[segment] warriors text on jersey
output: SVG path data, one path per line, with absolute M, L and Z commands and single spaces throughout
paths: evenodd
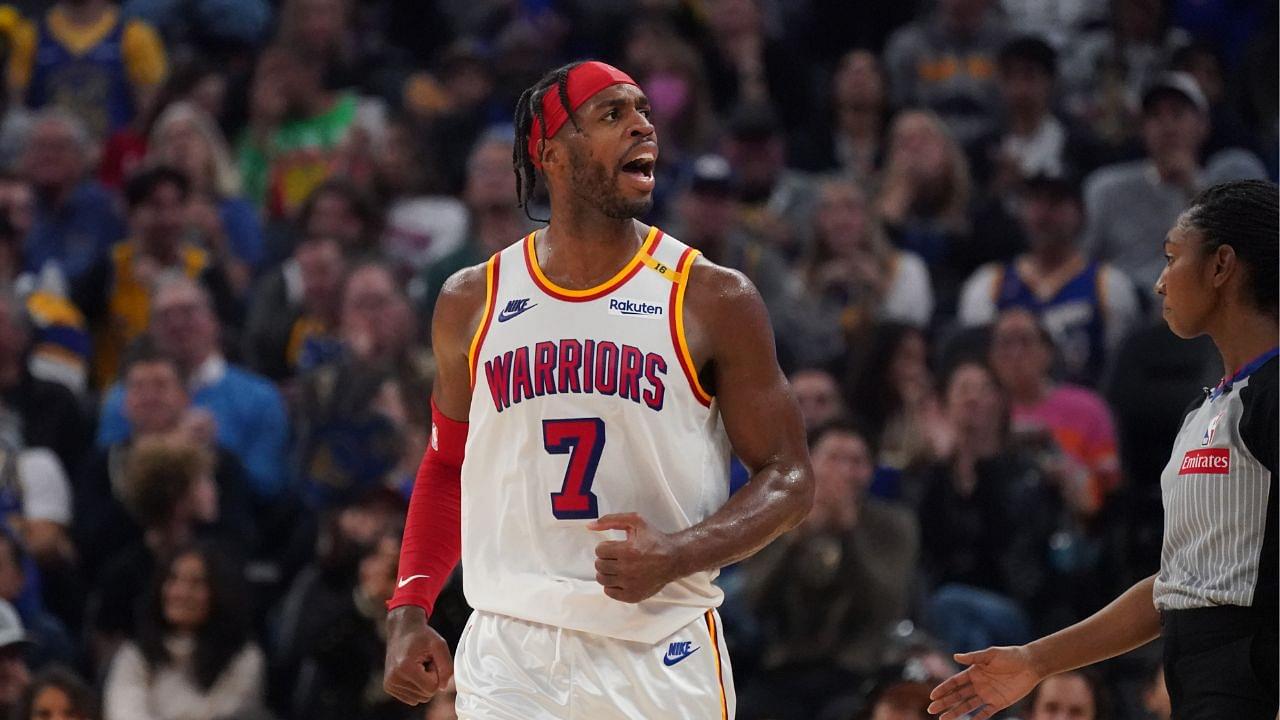
M 712 572 L 700 572 L 673 582 L 644 602 L 630 605 L 607 597 L 595 579 L 595 545 L 617 535 L 587 530 L 589 520 L 612 513 L 635 512 L 659 532 L 675 532 L 700 522 L 722 506 L 728 497 L 729 446 L 715 401 L 701 386 L 684 338 L 683 297 L 697 252 L 653 227 L 636 256 L 610 280 L 590 290 L 557 288 L 539 268 L 532 234 L 488 260 L 486 307 L 470 348 L 472 397 L 462 483 L 462 555 L 465 597 L 474 609 L 621 639 L 654 643 L 692 622 L 723 599 Z

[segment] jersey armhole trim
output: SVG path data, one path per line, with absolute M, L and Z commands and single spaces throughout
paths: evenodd
M 478 365 L 478 357 L 493 316 L 495 307 L 498 282 L 498 276 L 501 253 L 492 256 L 486 264 L 486 288 L 485 303 L 481 321 L 474 334 L 468 353 L 468 360 L 470 387 L 474 390 Z
M 696 399 L 703 405 L 709 407 L 713 397 L 701 386 L 687 342 L 683 317 L 684 296 L 690 270 L 694 260 L 700 253 L 695 249 L 686 247 L 679 260 L 675 272 L 680 279 L 673 284 L 671 291 L 669 322 L 673 341 L 679 362 Z

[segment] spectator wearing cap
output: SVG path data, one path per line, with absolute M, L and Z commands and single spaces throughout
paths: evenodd
M 88 177 L 90 161 L 96 151 L 94 142 L 78 117 L 56 108 L 42 111 L 36 118 L 28 136 L 20 162 L 21 176 L 34 187 L 36 201 L 34 219 L 24 245 L 24 270 L 36 272 L 53 260 L 70 283 L 74 284 L 90 271 L 125 234 L 125 225 L 115 209 L 114 200 L 102 186 Z
M 0 717 L 9 717 L 30 685 L 31 677 L 25 654 L 31 643 L 17 612 L 8 601 L 0 599 Z
M 281 495 L 288 481 L 286 459 L 289 437 L 289 424 L 281 394 L 268 380 L 227 360 L 220 350 L 221 328 L 209 293 L 203 286 L 188 278 L 172 277 L 159 284 L 151 301 L 151 322 L 148 333 L 159 353 L 172 359 L 179 369 L 180 390 L 193 405 L 207 413 L 211 440 L 238 459 L 244 469 L 256 503 L 270 503 Z M 103 449 L 128 440 L 135 430 L 127 411 L 126 383 L 118 383 L 106 392 L 100 413 L 97 443 Z
M 1055 49 L 1068 48 L 1078 41 L 1085 30 L 1106 22 L 1107 0 L 1080 0 L 1068 3 L 1045 3 L 1038 0 L 1000 0 L 999 5 L 1008 22 L 1011 30 L 1021 34 L 1034 35 L 1044 38 Z
M 723 140 L 721 151 L 730 164 L 735 180 L 734 186 L 739 202 L 739 221 L 744 228 L 767 242 L 789 262 L 796 260 L 810 241 L 815 198 L 812 180 L 805 174 L 789 169 L 786 164 L 786 143 L 776 114 L 767 105 L 740 105 L 733 110 L 728 121 L 728 136 Z
M 1057 72 L 1057 53 L 1047 42 L 1036 36 L 1022 36 L 1005 44 L 999 52 L 997 80 L 1004 112 L 994 132 L 980 140 L 974 152 L 975 179 L 993 194 L 1000 195 L 1014 191 L 1021 180 L 1038 175 L 1062 176 L 1070 173 L 1077 176 L 1103 163 L 1102 148 L 1087 130 L 1055 112 Z
M 726 158 L 718 155 L 702 155 L 693 162 L 691 180 L 674 202 L 676 214 L 670 227 L 673 234 L 698 249 L 714 262 L 741 271 L 755 284 L 769 310 L 777 339 L 780 364 L 785 369 L 822 366 L 839 358 L 844 353 L 844 344 L 839 327 L 834 318 L 820 314 L 805 295 L 798 278 L 788 270 L 788 265 L 778 248 L 750 229 L 743 220 L 742 203 L 736 191 L 738 179 Z
M 1266 172 L 1259 160 L 1245 149 L 1227 149 L 1202 160 L 1201 151 L 1210 131 L 1209 104 L 1193 77 L 1185 73 L 1169 72 L 1148 88 L 1143 97 L 1141 131 L 1146 157 L 1141 160 L 1104 167 L 1093 173 L 1085 182 L 1084 195 L 1087 220 L 1083 246 L 1090 259 L 1112 263 L 1143 289 L 1155 308 L 1160 305 L 1153 295 L 1154 285 L 1165 264 L 1161 241 L 1189 201 L 1200 190 L 1228 180 L 1265 178 Z
M 911 511 L 901 504 L 868 496 L 874 468 L 874 453 L 864 434 L 845 422 L 835 421 L 814 429 L 810 443 L 817 489 L 813 508 L 801 526 L 745 563 L 747 599 L 764 633 L 762 668 L 739 699 L 744 717 L 799 719 L 816 717 L 829 699 L 874 673 L 890 640 L 888 626 L 907 615 L 919 544 L 919 529 Z
M 1062 76 L 1068 112 L 1086 122 L 1100 139 L 1113 148 L 1124 148 L 1134 136 L 1135 120 L 1142 96 L 1166 66 L 1172 49 L 1189 41 L 1187 33 L 1171 23 L 1167 3 L 1157 0 L 1108 0 L 1108 23 L 1084 34 L 1065 51 L 1062 66 Z
M 7 77 L 11 92 L 33 110 L 53 105 L 78 116 L 93 137 L 100 141 L 128 124 L 140 110 L 148 106 L 168 70 L 165 50 L 161 39 L 152 27 L 144 21 L 124 18 L 118 7 L 107 0 L 58 1 L 52 5 L 40 20 L 22 25 L 14 32 Z
M 1030 250 L 1004 263 L 990 263 L 979 268 L 964 282 L 957 317 L 964 326 L 978 326 L 992 323 L 1001 312 L 1011 308 L 1023 308 L 1031 312 L 1048 331 L 1060 353 L 1065 379 L 1088 386 L 1096 385 L 1123 339 L 1139 324 L 1142 314 L 1138 293 L 1129 276 L 1106 263 L 1087 258 L 1080 246 L 1085 214 L 1078 185 L 1066 176 L 1037 175 L 1021 184 L 1017 207 Z
M 1207 156 L 1232 148 L 1247 149 L 1265 159 L 1269 153 L 1263 151 L 1263 143 L 1258 135 L 1251 131 L 1238 109 L 1238 104 L 1232 101 L 1222 62 L 1217 50 L 1207 42 L 1195 41 L 1182 46 L 1175 50 L 1170 61 L 1171 69 L 1190 74 L 1195 80 L 1208 102 L 1210 109 L 1209 117 L 1210 133 L 1202 151 Z
M 147 330 L 152 310 L 151 297 L 158 285 L 167 278 L 184 277 L 199 281 L 214 296 L 219 313 L 225 320 L 234 321 L 240 313 L 225 270 L 213 254 L 187 240 L 187 203 L 190 197 L 190 186 L 184 174 L 169 166 L 158 166 L 134 175 L 125 190 L 133 234 L 131 238 L 114 246 L 96 268 L 85 276 L 74 290 L 75 303 L 85 312 L 93 328 L 94 344 L 93 385 L 98 388 L 108 387 L 116 378 L 121 355 L 128 343 Z
M 928 268 L 917 254 L 897 249 L 890 243 L 873 207 L 858 185 L 849 180 L 829 179 L 819 185 L 814 238 L 800 268 L 805 287 L 815 305 L 837 317 L 849 343 L 856 344 L 873 323 L 883 321 L 904 323 L 921 328 L 929 327 L 933 311 L 933 295 Z
M 996 56 L 1009 35 L 991 0 L 943 0 L 929 16 L 917 20 L 895 32 L 886 44 L 885 57 L 894 104 L 900 107 L 926 107 L 938 113 L 959 143 L 967 147 L 992 130 L 996 119 L 994 110 L 998 105 Z
M 849 179 L 867 186 L 874 186 L 878 181 L 885 157 L 887 132 L 890 114 L 888 78 L 878 57 L 867 49 L 851 50 L 841 58 L 831 82 L 831 108 L 820 129 L 807 135 L 799 144 L 798 167 L 813 172 L 836 171 Z

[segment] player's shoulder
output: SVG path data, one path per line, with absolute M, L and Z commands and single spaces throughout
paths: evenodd
M 691 296 L 695 294 L 708 300 L 737 301 L 760 297 L 759 291 L 746 274 L 736 269 L 714 263 L 700 253 L 694 260 L 689 269 L 688 288 L 687 293 Z
M 482 312 L 488 295 L 490 280 L 488 276 L 491 259 L 484 262 L 462 268 L 449 276 L 441 286 L 432 317 L 432 327 L 433 343 L 451 339 L 463 341 L 469 336 L 477 319 Z
M 714 326 L 724 322 L 740 322 L 757 316 L 767 318 L 767 311 L 760 292 L 751 280 L 741 271 L 714 263 L 703 256 L 698 255 L 688 270 L 687 287 L 685 294 L 687 311 Z

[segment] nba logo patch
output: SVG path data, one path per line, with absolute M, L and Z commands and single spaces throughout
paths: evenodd
M 1213 441 L 1216 434 L 1216 430 L 1226 410 L 1221 411 L 1212 420 L 1202 437 L 1202 447 L 1210 445 Z

